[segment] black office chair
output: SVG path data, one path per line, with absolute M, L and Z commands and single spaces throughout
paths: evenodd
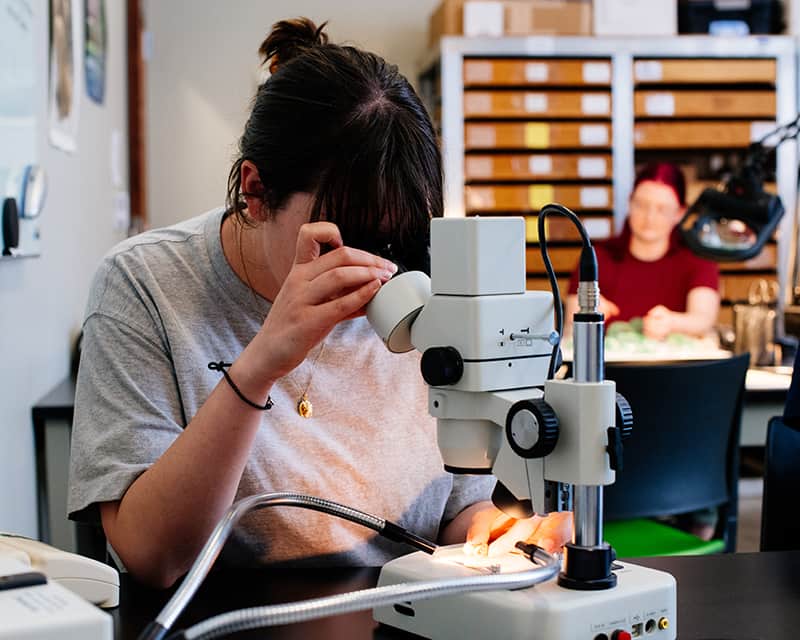
M 634 418 L 633 435 L 624 443 L 623 470 L 617 473 L 615 484 L 606 488 L 604 495 L 605 537 L 621 557 L 700 554 L 735 550 L 737 517 L 740 422 L 749 355 L 745 354 L 727 359 L 710 361 L 687 361 L 671 364 L 607 364 L 605 378 L 616 381 L 617 389 L 630 403 Z M 713 539 L 708 541 L 650 518 L 700 511 L 709 508 L 717 509 L 718 517 Z
M 800 489 L 800 433 L 787 426 L 780 417 L 774 417 L 769 421 L 765 451 L 765 463 L 760 547 L 762 551 L 800 550 L 800 513 L 796 507 L 798 493 Z

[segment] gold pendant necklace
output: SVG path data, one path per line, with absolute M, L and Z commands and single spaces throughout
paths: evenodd
M 321 356 L 325 345 L 324 341 L 320 344 L 320 348 L 311 365 L 311 372 L 307 383 L 305 387 L 305 391 L 302 391 L 300 396 L 297 401 L 296 408 L 298 415 L 306 419 L 309 419 L 313 417 L 313 405 L 308 396 L 308 392 L 310 388 L 313 377 L 315 371 L 315 367 Z M 292 379 L 292 385 L 299 389 Z
M 311 418 L 313 415 L 313 405 L 308 399 L 307 394 L 304 393 L 297 403 L 296 407 L 299 415 L 304 418 Z

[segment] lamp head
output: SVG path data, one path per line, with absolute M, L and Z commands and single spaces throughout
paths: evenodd
M 783 204 L 778 196 L 768 193 L 763 188 L 763 171 L 764 157 L 763 148 L 756 143 L 751 150 L 746 164 L 739 174 L 730 178 L 722 189 L 708 188 L 703 191 L 695 203 L 690 206 L 678 226 L 683 238 L 691 250 L 697 255 L 720 262 L 743 261 L 756 256 L 773 235 L 784 212 Z
M 755 199 L 743 199 L 729 193 L 710 188 L 705 190 L 679 223 L 680 232 L 690 249 L 697 255 L 720 262 L 739 261 L 750 259 L 759 253 L 772 236 L 784 212 L 784 208 L 779 197 L 763 192 Z

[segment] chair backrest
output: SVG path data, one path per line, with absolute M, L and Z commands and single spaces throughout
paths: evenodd
M 800 550 L 800 513 L 796 507 L 798 491 L 800 491 L 800 433 L 785 425 L 780 417 L 774 417 L 769 421 L 765 454 L 764 487 L 763 493 L 761 535 L 761 551 Z
M 604 512 L 606 521 L 669 515 L 727 505 L 718 530 L 726 539 L 726 547 L 735 545 L 735 538 L 740 428 L 745 379 L 749 355 L 744 354 L 727 359 L 710 361 L 687 361 L 671 364 L 607 364 L 605 378 L 616 381 L 617 389 L 630 403 L 633 413 L 633 435 L 624 443 L 623 470 L 617 473 L 615 484 L 605 489 Z

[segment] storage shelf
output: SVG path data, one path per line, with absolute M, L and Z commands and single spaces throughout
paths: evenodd
M 687 173 L 690 198 L 712 183 L 713 167 L 726 163 L 731 153 L 741 153 L 780 123 L 791 122 L 797 115 L 796 42 L 790 37 L 715 38 L 704 36 L 682 36 L 678 38 L 533 37 L 475 38 L 445 37 L 427 63 L 441 83 L 442 130 L 446 183 L 446 215 L 524 215 L 527 242 L 537 242 L 537 209 L 553 200 L 574 209 L 597 237 L 608 237 L 623 221 L 638 162 L 664 157 L 699 169 Z M 785 293 L 789 270 L 793 215 L 784 216 L 774 242 L 750 262 L 721 264 L 722 295 L 727 306 L 741 300 L 751 283 L 762 277 L 778 278 Z M 787 212 L 795 212 L 798 146 L 787 142 L 775 151 L 775 186 Z M 547 229 L 560 270 L 569 274 L 577 260 L 577 232 L 567 223 L 550 218 Z M 528 251 L 529 283 L 548 288 L 535 246 Z M 710 161 L 711 153 L 721 157 L 714 166 Z

